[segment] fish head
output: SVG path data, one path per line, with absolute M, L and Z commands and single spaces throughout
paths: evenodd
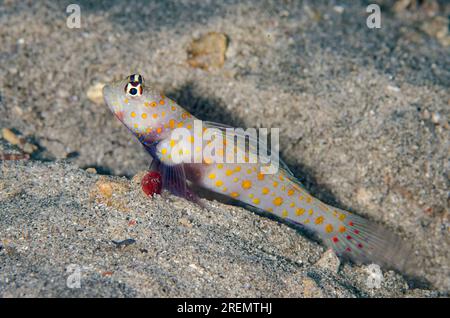
M 136 134 L 141 134 L 149 130 L 151 126 L 157 124 L 151 121 L 152 113 L 151 101 L 159 100 L 162 96 L 150 86 L 147 86 L 144 82 L 143 76 L 139 74 L 133 74 L 121 80 L 107 84 L 103 87 L 103 94 L 105 102 L 114 115 L 128 128 Z

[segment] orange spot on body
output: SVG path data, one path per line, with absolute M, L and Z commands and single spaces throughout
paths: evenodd
M 273 200 L 273 204 L 277 206 L 279 206 L 283 203 L 283 199 L 281 197 L 277 197 Z
M 217 180 L 215 184 L 216 184 L 217 187 L 219 187 L 223 185 L 223 181 L 219 180 Z
M 247 189 L 251 188 L 252 184 L 250 180 L 244 180 L 242 183 L 242 188 Z
M 324 217 L 322 216 L 320 216 L 316 218 L 315 223 L 318 224 L 322 224 L 324 220 Z

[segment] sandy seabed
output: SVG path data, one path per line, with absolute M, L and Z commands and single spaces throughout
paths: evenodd
M 366 1 L 325 2 L 233 1 L 183 1 L 78 1 L 81 7 L 81 29 L 67 29 L 65 9 L 69 1 L 4 1 L 0 6 L 0 128 L 11 128 L 39 147 L 28 160 L 1 161 L 0 180 L 0 296 L 97 296 L 338 297 L 421 297 L 446 296 L 450 288 L 449 179 L 450 50 L 448 36 L 449 3 L 439 2 L 436 13 L 424 7 L 396 9 L 391 1 L 381 1 L 382 19 L 381 29 L 366 28 Z M 90 87 L 137 72 L 199 118 L 240 127 L 280 127 L 281 155 L 310 192 L 319 199 L 384 224 L 413 244 L 416 255 L 421 261 L 420 274 L 429 284 L 412 281 L 393 271 L 384 271 L 380 288 L 370 288 L 368 267 L 342 264 L 319 245 L 288 226 L 240 208 L 213 201 L 206 202 L 206 209 L 166 193 L 151 200 L 143 195 L 136 175 L 147 169 L 151 158 L 102 103 L 95 103 L 86 96 Z M 205 70 L 188 64 L 188 44 L 210 31 L 227 35 L 225 62 L 219 69 Z M 81 267 L 81 288 L 67 288 L 70 264 Z M 0 139 L 0 153 L 16 152 L 20 149 L 4 139 Z M 101 192 L 105 183 L 112 193 Z M 112 243 L 129 239 L 129 245 Z M 85 171 L 93 166 L 97 173 Z

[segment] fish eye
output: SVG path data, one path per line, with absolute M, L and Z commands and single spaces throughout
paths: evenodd
M 125 93 L 130 96 L 134 97 L 141 96 L 143 93 L 143 87 L 141 83 L 133 81 L 126 84 L 125 89 Z

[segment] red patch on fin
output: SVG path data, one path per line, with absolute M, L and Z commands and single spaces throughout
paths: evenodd
M 151 171 L 145 175 L 142 179 L 141 184 L 142 189 L 146 195 L 151 196 L 155 194 L 160 194 L 162 189 L 162 180 L 161 175 L 159 172 L 155 171 Z

